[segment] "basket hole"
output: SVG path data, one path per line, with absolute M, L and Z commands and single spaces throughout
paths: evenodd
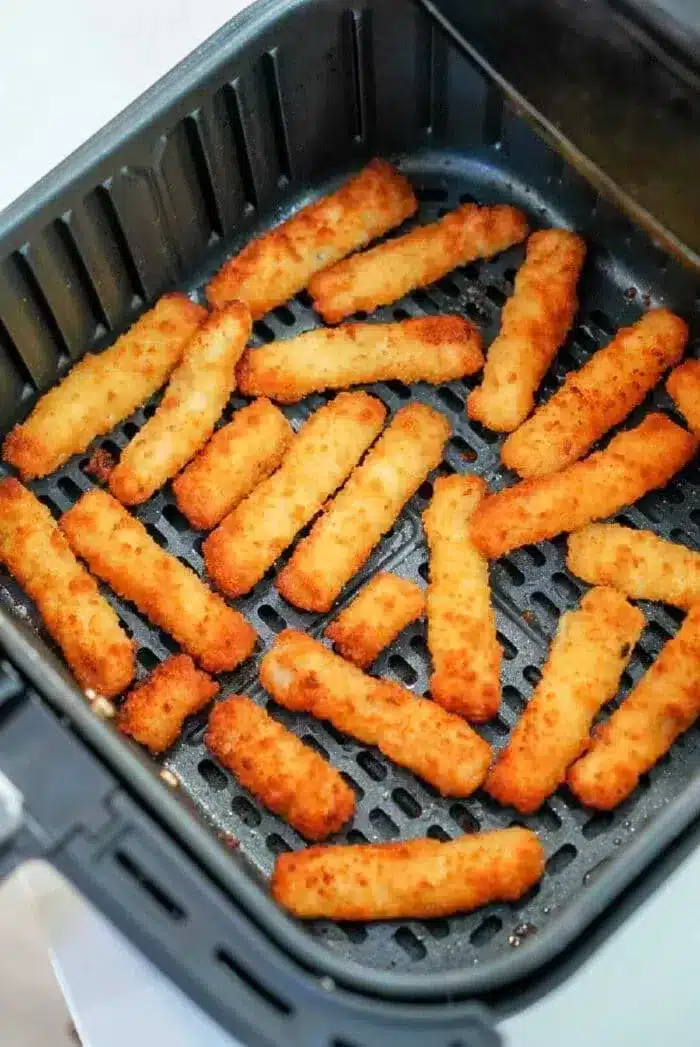
M 446 387 L 440 387 L 437 391 L 438 397 L 445 406 L 450 410 L 456 413 L 463 411 L 463 401 L 450 389 Z
M 461 293 L 460 289 L 451 277 L 446 277 L 436 282 L 436 285 L 443 293 L 452 298 L 458 298 Z
M 430 838 L 442 842 L 449 842 L 452 838 L 442 826 L 436 824 L 429 827 L 426 835 Z
M 555 572 L 552 576 L 552 580 L 556 587 L 566 600 L 573 604 L 579 602 L 581 590 L 569 577 L 562 572 Z
M 445 188 L 437 187 L 422 187 L 415 189 L 415 194 L 418 200 L 422 202 L 445 202 L 448 198 L 448 192 Z
M 548 860 L 546 866 L 547 872 L 551 875 L 557 875 L 565 870 L 577 856 L 577 849 L 571 844 L 565 844 L 555 852 Z
M 417 493 L 420 498 L 426 501 L 429 501 L 433 493 L 433 485 L 430 481 L 426 480 L 419 487 Z
M 529 665 L 523 669 L 523 676 L 528 683 L 532 686 L 537 686 L 541 680 L 542 674 L 540 669 L 536 666 Z
M 409 663 L 400 655 L 394 654 L 389 657 L 388 662 L 388 668 L 393 674 L 407 686 L 413 685 L 417 679 L 417 673 Z
M 503 922 L 498 916 L 492 915 L 485 920 L 470 934 L 470 943 L 477 947 L 481 947 L 487 944 L 503 927 Z
M 147 532 L 153 540 L 157 543 L 159 547 L 167 549 L 168 542 L 165 536 L 150 522 L 144 522 L 144 526 Z
M 226 775 L 212 760 L 205 758 L 198 765 L 198 772 L 210 788 L 216 791 L 222 791 L 228 786 L 228 779 Z
M 582 829 L 583 836 L 587 839 L 592 839 L 608 831 L 614 821 L 614 815 L 610 812 L 598 812 L 591 817 L 585 824 Z
M 258 616 L 273 632 L 278 633 L 286 628 L 286 622 L 276 610 L 271 606 L 266 603 L 258 607 L 257 612 Z
M 71 504 L 74 504 L 83 493 L 80 487 L 68 476 L 64 476 L 58 479 L 57 486 L 58 488 Z
M 302 736 L 301 740 L 307 747 L 311 749 L 324 759 L 329 760 L 329 753 L 317 739 L 312 734 L 306 734 Z
M 310 294 L 305 290 L 301 290 L 296 296 L 296 300 L 302 307 L 307 308 L 312 308 L 312 299 Z
M 456 435 L 451 438 L 449 442 L 449 447 L 454 451 L 465 461 L 470 463 L 477 460 L 478 454 L 461 436 Z
M 245 825 L 251 828 L 255 828 L 259 826 L 261 821 L 261 817 L 260 813 L 254 805 L 244 796 L 238 796 L 233 799 L 231 804 L 233 812 Z
M 145 890 L 161 909 L 175 920 L 182 920 L 185 916 L 185 911 L 160 884 L 155 881 L 132 856 L 121 850 L 117 850 L 114 855 L 115 861 L 120 867 L 125 872 Z
M 464 833 L 474 833 L 479 831 L 480 827 L 478 820 L 471 814 L 463 804 L 457 803 L 453 803 L 449 809 L 450 816 Z
M 540 592 L 533 592 L 531 598 L 533 603 L 542 611 L 545 616 L 552 624 L 556 624 L 559 620 L 560 612 L 554 603 L 544 594 Z
M 48 508 L 53 518 L 57 520 L 61 517 L 62 511 L 56 503 L 47 495 L 39 495 L 38 500 L 47 508 Z
M 592 353 L 597 349 L 598 345 L 597 341 L 584 326 L 580 326 L 575 330 L 574 339 L 577 345 L 581 347 L 585 352 Z
M 647 638 L 653 640 L 653 645 L 657 651 L 671 639 L 672 635 L 656 621 L 650 621 L 647 627 Z
M 157 408 L 157 402 L 154 401 L 146 405 L 143 409 L 143 414 L 146 421 L 153 417 L 156 412 Z
M 122 426 L 122 431 L 129 441 L 133 440 L 139 431 L 139 426 L 132 422 L 125 422 Z M 101 446 L 105 449 L 109 450 L 106 443 Z M 116 453 L 119 453 L 118 447 Z
M 536 567 L 540 568 L 544 566 L 546 562 L 546 556 L 542 553 L 540 549 L 532 545 L 523 547 L 522 551 L 531 561 Z
M 513 660 L 517 654 L 517 648 L 505 635 L 500 632 L 497 632 L 497 638 L 502 648 L 504 656 L 506 660 Z
M 282 305 L 274 309 L 274 314 L 277 319 L 286 326 L 293 326 L 296 321 L 294 314 L 287 306 Z
M 515 586 L 521 586 L 525 580 L 525 576 L 515 564 L 506 557 L 498 561 L 497 568 L 506 575 L 508 581 Z
M 446 938 L 450 933 L 450 926 L 448 920 L 441 918 L 435 918 L 425 922 L 424 926 L 427 932 L 434 938 L 438 940 Z
M 350 923 L 341 924 L 341 930 L 350 941 L 354 944 L 361 944 L 366 940 L 368 932 L 362 924 Z
M 402 382 L 398 380 L 388 380 L 385 384 L 396 396 L 403 400 L 408 400 L 411 395 L 410 389 Z
M 163 509 L 162 514 L 163 518 L 179 533 L 183 533 L 189 531 L 190 527 L 189 523 L 185 517 L 175 505 L 166 505 Z
M 544 831 L 555 832 L 559 830 L 562 825 L 562 821 L 558 814 L 545 802 L 533 817 L 534 822 Z
M 362 800 L 365 794 L 363 788 L 355 780 L 351 775 L 344 771 L 339 773 L 349 787 L 354 791 L 357 796 L 358 800 Z
M 432 312 L 435 306 L 435 304 L 429 295 L 425 291 L 418 289 L 411 293 L 410 297 L 415 303 L 421 309 L 425 312 Z
M 421 813 L 422 809 L 420 805 L 411 794 L 402 788 L 395 788 L 392 793 L 393 801 L 406 816 L 413 819 L 418 817 Z
M 507 298 L 501 289 L 493 285 L 488 285 L 486 288 L 486 295 L 498 308 L 502 307 Z
M 140 664 L 149 672 L 155 669 L 159 664 L 159 660 L 151 650 L 147 648 L 140 648 L 137 654 L 137 658 Z
M 266 846 L 269 851 L 276 856 L 290 852 L 292 848 L 278 833 L 271 833 L 266 838 Z
M 503 700 L 510 709 L 517 714 L 520 714 L 524 708 L 526 703 L 524 698 L 516 688 L 511 685 L 505 685 L 502 690 Z
M 429 565 L 427 561 L 422 562 L 418 568 L 418 572 L 420 576 L 424 581 L 428 582 L 429 578 Z
M 405 927 L 401 927 L 394 933 L 394 938 L 399 947 L 406 953 L 411 960 L 418 961 L 424 959 L 427 954 L 427 950 L 423 944 L 409 928 Z
M 510 267 L 504 270 L 503 275 L 504 280 L 511 285 L 514 284 L 517 273 L 517 269 L 514 267 Z
M 179 646 L 171 636 L 162 630 L 158 630 L 158 636 L 161 643 L 171 654 L 177 654 L 180 650 Z
M 357 754 L 356 760 L 358 764 L 373 781 L 382 781 L 386 776 L 387 772 L 386 768 L 378 758 L 370 751 L 365 750 Z
M 263 342 L 267 344 L 275 340 L 275 333 L 269 325 L 262 321 L 256 321 L 253 325 L 253 333 Z
M 486 310 L 484 306 L 474 301 L 468 301 L 464 303 L 463 309 L 467 316 L 476 324 L 480 326 L 484 326 L 490 324 L 492 318 L 490 313 Z
M 379 808 L 373 808 L 369 814 L 369 819 L 376 832 L 384 839 L 392 839 L 399 836 L 399 829 L 395 822 L 384 811 Z
M 500 437 L 498 433 L 488 429 L 474 419 L 470 419 L 470 426 L 473 432 L 485 443 L 489 445 L 492 445 L 498 441 Z
M 600 329 L 609 336 L 614 336 L 616 329 L 615 325 L 613 322 L 603 310 L 593 310 L 590 314 L 590 320 Z
M 354 744 L 351 738 L 347 735 L 339 731 L 331 724 L 327 722 L 324 722 L 323 726 L 326 732 L 336 744 L 345 749 L 350 747 Z
M 369 842 L 366 836 L 359 830 L 355 829 L 348 830 L 347 837 L 346 837 L 349 844 L 356 845 L 363 845 Z
M 474 204 L 478 202 L 473 196 L 467 193 L 463 193 L 459 195 L 459 200 L 461 204 L 468 203 Z
M 393 317 L 397 322 L 401 322 L 410 319 L 410 313 L 404 309 L 399 307 L 393 310 Z
M 428 649 L 424 636 L 417 634 L 412 636 L 409 642 L 411 649 L 423 659 L 428 660 Z
M 479 278 L 479 266 L 475 263 L 470 263 L 469 265 L 461 267 L 461 271 L 466 278 L 472 281 L 477 281 Z

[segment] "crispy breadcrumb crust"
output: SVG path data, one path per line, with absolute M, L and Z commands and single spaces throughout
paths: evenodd
M 129 692 L 119 709 L 117 717 L 117 725 L 122 732 L 128 734 L 155 754 L 165 751 L 179 738 L 186 717 L 198 712 L 218 693 L 219 685 L 205 673 L 197 669 L 189 656 L 181 654 L 169 658 L 155 668 L 146 680 Z
M 336 649 L 342 657 L 363 668 L 368 667 L 377 657 L 382 650 L 391 644 L 405 627 L 422 616 L 425 606 L 425 596 L 423 591 L 416 583 L 388 572 L 378 572 L 326 628 L 325 636 L 333 642 Z

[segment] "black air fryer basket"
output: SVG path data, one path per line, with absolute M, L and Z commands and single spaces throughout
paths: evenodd
M 233 21 L 0 217 L 0 426 L 5 432 L 83 352 L 105 346 L 163 291 L 178 287 L 200 298 L 205 281 L 237 247 L 338 183 L 376 154 L 393 159 L 416 186 L 423 222 L 464 201 L 511 202 L 526 210 L 534 226 L 566 225 L 584 234 L 589 247 L 577 324 L 542 387 L 548 396 L 565 373 L 651 304 L 667 304 L 698 326 L 696 265 L 700 248 L 700 212 L 695 204 L 699 81 L 682 39 L 670 42 L 635 10 L 601 4 L 515 0 L 507 4 L 382 0 L 263 0 Z M 247 1044 L 352 1047 L 386 1044 L 479 1047 L 498 1043 L 493 1017 L 547 987 L 607 908 L 694 820 L 700 810 L 700 728 L 692 728 L 617 811 L 600 815 L 584 809 L 562 788 L 527 824 L 539 833 L 548 856 L 545 878 L 523 899 L 447 919 L 378 924 L 298 924 L 274 905 L 265 887 L 276 854 L 302 845 L 294 831 L 261 807 L 213 762 L 202 744 L 203 721 L 189 720 L 181 740 L 158 766 L 94 714 L 56 656 L 31 606 L 10 577 L 0 577 L 0 639 L 5 655 L 0 695 L 0 872 L 33 855 L 45 855 L 194 999 Z M 337 766 L 358 790 L 358 812 L 343 841 L 447 837 L 512 824 L 515 815 L 479 793 L 465 803 L 443 800 L 399 767 L 319 722 L 272 707 L 274 713 Z M 502 713 L 482 733 L 500 747 L 535 684 L 560 612 L 578 602 L 584 587 L 566 571 L 562 539 L 515 551 L 492 568 L 498 625 L 505 656 Z M 383 320 L 450 310 L 474 319 L 489 344 L 523 253 L 517 249 L 468 267 L 376 314 Z M 393 411 L 413 396 L 444 411 L 454 428 L 440 472 L 476 470 L 497 487 L 510 480 L 499 467 L 499 439 L 464 415 L 471 379 L 433 388 L 390 382 L 370 387 Z M 696 546 L 700 529 L 700 465 L 696 460 L 663 491 L 646 497 L 620 518 Z M 342 600 L 381 565 L 418 579 L 427 577 L 420 514 L 432 492 L 426 482 Z M 190 529 L 166 487 L 136 512 L 160 544 L 202 573 L 201 536 Z M 285 625 L 320 634 L 328 618 L 300 613 L 285 604 L 267 578 L 239 603 L 267 646 Z M 381 657 L 374 670 L 424 694 L 428 669 L 423 627 L 415 625 Z M 624 694 L 678 627 L 679 615 L 659 605 L 644 605 L 648 626 L 624 681 Z M 56 474 L 30 485 L 57 516 L 93 484 L 79 455 Z M 303 294 L 256 323 L 254 345 L 290 337 L 319 323 Z M 135 642 L 142 675 L 172 651 L 170 639 L 108 593 Z M 222 693 L 245 692 L 263 703 L 254 660 L 223 679 Z M 100 444 L 122 449 L 154 407 L 148 403 Z M 295 425 L 324 400 L 316 396 L 286 411 Z M 658 390 L 649 401 L 669 411 L 671 402 Z

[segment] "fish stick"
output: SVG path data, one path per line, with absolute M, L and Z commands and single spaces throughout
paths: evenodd
M 544 871 L 544 852 L 536 834 L 527 828 L 513 827 L 484 833 L 471 834 L 449 842 L 423 838 L 402 842 L 362 845 L 318 845 L 303 851 L 278 855 L 271 882 L 272 895 L 278 903 L 300 919 L 326 918 L 337 921 L 356 920 L 425 919 L 469 911 L 494 901 L 516 901 L 540 879 Z
M 15 426 L 4 440 L 3 459 L 17 468 L 24 480 L 45 476 L 59 467 L 72 455 L 84 451 L 95 437 L 107 433 L 161 387 L 180 360 L 186 344 L 207 315 L 206 310 L 180 294 L 166 294 L 108 349 L 99 354 L 86 354 L 61 383 L 42 396 L 25 422 Z
M 429 566 L 430 577 L 427 598 L 427 644 L 435 669 L 429 684 L 432 698 L 444 708 L 474 721 L 484 722 L 497 714 L 501 698 L 500 675 L 502 651 L 496 635 L 496 623 L 492 605 L 487 561 L 474 545 L 469 534 L 469 520 L 487 491 L 485 480 L 475 476 L 453 475 L 436 479 L 432 501 L 422 516 L 430 553 Z
M 526 478 L 552 473 L 581 458 L 599 438 L 628 415 L 657 383 L 664 372 L 681 358 L 688 335 L 687 324 L 666 309 L 656 309 L 648 313 L 634 325 L 621 329 L 609 344 L 595 353 L 579 371 L 569 373 L 560 389 L 511 435 L 505 441 L 501 454 L 503 464 Z
M 313 392 L 393 379 L 409 384 L 421 381 L 437 384 L 473 374 L 483 366 L 480 334 L 469 321 L 455 315 L 441 315 L 416 318 L 388 324 L 346 324 L 333 329 L 316 329 L 290 340 L 245 353 L 238 367 L 239 390 L 245 395 L 266 395 L 279 402 L 292 403 Z
M 700 360 L 689 359 L 676 368 L 670 374 L 666 384 L 667 390 L 690 427 L 696 434 L 700 435 Z
M 592 584 L 612 586 L 632 599 L 659 601 L 687 610 L 696 603 L 700 603 L 700 553 L 684 546 L 661 538 L 652 532 L 637 530 L 617 524 L 591 524 L 569 536 L 567 566 L 572 573 Z
M 343 261 L 314 276 L 308 287 L 315 308 L 327 323 L 335 323 L 358 311 L 370 312 L 379 306 L 390 304 L 416 288 L 425 286 L 440 279 L 456 267 L 466 265 L 479 258 L 489 258 L 524 240 L 529 231 L 525 216 L 519 210 L 507 205 L 480 207 L 474 204 L 465 204 L 434 223 L 417 227 L 410 232 Z
M 213 307 L 219 307 L 232 300 L 240 300 L 248 305 L 255 320 L 304 289 L 313 275 L 397 226 L 416 211 L 418 203 L 410 184 L 386 161 L 375 159 L 337 191 L 308 206 L 275 229 L 250 243 L 236 256 L 225 263 L 206 288 L 207 299 Z
M 197 669 L 189 655 L 175 655 L 157 666 L 147 679 L 128 694 L 118 712 L 117 725 L 122 732 L 128 734 L 155 754 L 161 753 L 173 745 L 179 736 L 186 718 L 202 709 L 218 693 L 219 685 L 205 673 Z
M 503 308 L 500 333 L 489 348 L 481 386 L 472 391 L 466 404 L 469 417 L 494 430 L 508 432 L 517 428 L 532 410 L 535 394 L 547 370 L 571 328 L 578 307 L 576 288 L 585 255 L 585 244 L 579 236 L 562 229 L 550 229 L 534 233 L 528 241 L 525 261 L 517 274 L 513 294 Z
M 664 485 L 692 458 L 697 449 L 697 439 L 664 415 L 650 413 L 636 428 L 617 434 L 605 449 L 556 473 L 523 481 L 485 499 L 477 509 L 471 522 L 471 536 L 477 547 L 489 558 L 497 558 L 516 548 L 579 529 L 591 521 L 609 516 L 640 498 L 649 491 Z
M 230 597 L 240 596 L 252 588 L 292 542 L 297 533 L 319 512 L 327 498 L 337 489 L 381 430 L 386 410 L 381 402 L 365 393 L 341 393 L 330 403 L 316 411 L 300 429 L 279 469 L 263 482 L 227 516 L 205 541 L 203 549 L 207 571 L 217 586 Z
M 134 652 L 130 641 L 120 624 L 116 613 L 100 593 L 95 580 L 76 559 L 48 509 L 15 478 L 0 480 L 0 560 L 36 604 L 47 630 L 60 648 L 80 685 L 106 698 L 114 697 L 128 686 L 134 676 Z
M 124 451 L 119 462 L 109 476 L 110 492 L 126 506 L 144 502 L 169 479 L 177 473 L 209 439 L 235 385 L 235 368 L 250 335 L 252 322 L 247 306 L 234 302 L 209 316 L 188 342 L 181 362 L 172 375 L 164 396 L 155 413 L 145 424 Z
M 251 792 L 259 802 L 280 816 L 308 840 L 321 840 L 336 832 L 353 816 L 355 809 L 355 794 L 335 768 L 246 696 L 235 695 L 216 705 L 211 714 L 204 742 L 217 760 L 231 771 L 241 784 Z
M 326 628 L 325 636 L 332 641 L 342 657 L 363 668 L 368 667 L 377 657 L 382 650 L 391 644 L 406 626 L 421 617 L 424 611 L 425 601 L 423 590 L 411 581 L 387 572 L 379 572 L 360 591 L 352 601 Z
M 562 614 L 540 681 L 508 741 L 487 778 L 485 789 L 500 804 L 514 807 L 523 814 L 531 814 L 565 781 L 568 768 L 587 747 L 593 719 L 605 703 L 617 694 L 621 677 L 645 624 L 643 614 L 614 589 L 599 587 L 591 590 L 584 596 L 578 609 Z
M 420 403 L 412 403 L 396 413 L 390 424 L 362 463 L 354 470 L 346 484 L 317 520 L 308 536 L 299 543 L 291 559 L 278 576 L 276 583 L 279 592 L 291 603 L 306 610 L 328 611 L 345 584 L 365 563 L 374 547 L 393 524 L 407 501 L 441 460 L 444 446 L 450 434 L 450 425 L 443 415 Z
M 178 507 L 194 527 L 205 530 L 213 528 L 266 478 L 278 468 L 292 441 L 293 431 L 283 413 L 265 398 L 260 398 L 237 412 L 231 422 L 217 431 L 200 453 L 174 481 L 172 487 Z
M 293 630 L 284 630 L 277 636 L 273 647 L 263 658 L 260 665 L 260 682 L 278 703 L 291 710 L 307 712 L 318 718 L 327 720 L 338 730 L 351 735 L 365 744 L 374 745 L 389 758 L 434 786 L 443 795 L 466 797 L 476 790 L 486 777 L 491 758 L 491 747 L 462 719 L 392 682 L 373 678 L 329 650 L 311 637 Z
M 106 491 L 93 489 L 81 497 L 61 519 L 60 525 L 76 555 L 82 557 L 97 576 L 106 582 L 122 597 L 134 603 L 149 620 L 168 633 L 209 672 L 216 673 L 231 670 L 251 654 L 256 642 L 256 633 L 243 616 L 225 603 L 223 599 L 209 590 L 196 574 L 156 543 L 143 525 Z
M 694 723 L 700 713 L 700 606 L 695 606 L 689 612 L 676 636 L 667 642 L 651 667 L 608 721 L 597 729 L 590 749 L 569 771 L 568 784 L 580 801 L 588 806 L 603 810 L 611 810 L 631 794 L 643 773 L 649 770 L 670 748 L 675 740 Z

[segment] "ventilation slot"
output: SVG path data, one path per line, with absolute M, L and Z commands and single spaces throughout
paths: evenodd
M 147 298 L 146 291 L 122 226 L 108 188 L 101 184 L 94 191 L 92 195 L 98 210 L 98 220 L 102 220 L 108 229 L 120 259 L 122 269 L 127 276 L 130 284 L 133 296 L 142 302 Z
M 399 946 L 412 961 L 419 961 L 424 959 L 427 954 L 427 950 L 423 944 L 409 928 L 405 927 L 401 927 L 394 933 L 394 939 Z
M 185 138 L 188 146 L 198 187 L 200 192 L 208 224 L 211 231 L 219 236 L 223 236 L 223 224 L 216 198 L 209 161 L 206 152 L 198 119 L 196 115 L 191 115 L 185 118 L 184 125 Z
M 214 952 L 216 961 L 247 986 L 253 992 L 281 1015 L 292 1015 L 293 1007 L 288 1004 L 266 986 L 262 984 L 237 961 L 228 950 L 221 947 Z
M 227 788 L 228 783 L 228 779 L 226 775 L 212 760 L 205 758 L 198 765 L 198 771 L 200 775 L 204 780 L 209 788 L 215 791 L 221 791 Z
M 348 57 L 350 106 L 350 136 L 357 143 L 365 140 L 368 130 L 368 117 L 366 99 L 368 95 L 368 80 L 371 73 L 371 64 L 367 59 L 366 30 L 365 32 L 363 12 L 349 9 L 344 16 L 344 32 Z
M 238 79 L 224 86 L 223 93 L 224 104 L 233 135 L 238 168 L 246 207 L 250 209 L 256 209 L 258 205 L 258 197 L 249 150 L 244 128 L 239 83 Z
M 139 863 L 131 856 L 121 849 L 114 854 L 115 862 L 125 872 L 145 891 L 161 910 L 173 919 L 179 921 L 185 918 L 185 911 L 171 896 L 165 889 L 146 873 Z
M 470 942 L 477 947 L 485 946 L 503 928 L 503 922 L 498 916 L 490 916 L 480 924 L 470 936 Z
M 266 87 L 271 117 L 271 121 L 280 176 L 280 186 L 290 181 L 292 177 L 291 157 L 286 118 L 284 112 L 280 82 L 278 62 L 278 49 L 275 47 L 263 55 L 261 59 L 264 80 Z

